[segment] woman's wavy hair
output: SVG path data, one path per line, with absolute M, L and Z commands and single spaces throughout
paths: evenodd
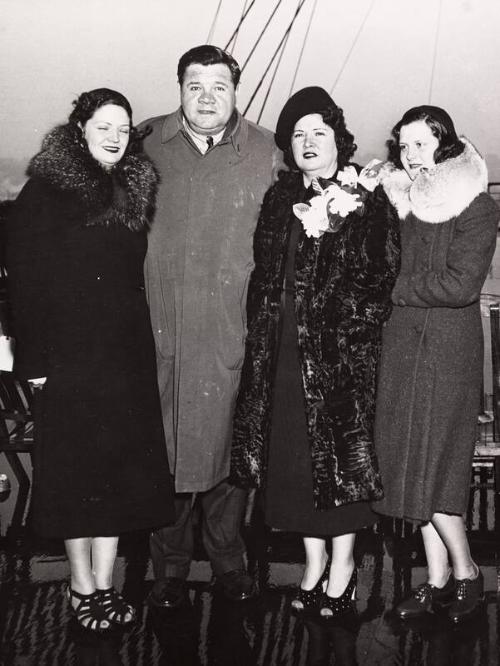
M 457 134 L 452 119 L 447 112 L 439 107 L 428 105 L 421 105 L 410 109 L 406 112 L 398 123 L 392 129 L 392 138 L 387 141 L 388 153 L 388 159 L 397 167 L 402 169 L 403 167 L 400 157 L 400 147 L 399 143 L 401 128 L 414 122 L 423 121 L 427 124 L 432 133 L 438 140 L 439 144 L 434 153 L 434 162 L 437 164 L 451 158 L 455 158 L 463 152 L 464 148 L 464 144 L 459 138 Z
M 129 117 L 130 125 L 130 133 L 129 142 L 126 149 L 125 154 L 137 152 L 140 150 L 142 136 L 133 125 L 132 116 L 132 109 L 128 99 L 122 94 L 109 88 L 100 88 L 81 93 L 76 100 L 73 101 L 73 109 L 69 117 L 69 124 L 75 128 L 76 134 L 78 136 L 82 135 L 83 129 L 87 121 L 91 118 L 98 109 L 106 105 L 110 104 L 118 106 L 124 109 Z M 83 145 L 86 146 L 86 142 L 83 138 Z
M 338 170 L 342 170 L 350 161 L 350 160 L 358 148 L 354 141 L 354 137 L 349 131 L 346 126 L 343 109 L 334 104 L 327 106 L 323 109 L 316 112 L 323 118 L 323 122 L 334 130 L 336 145 L 338 154 L 337 159 L 337 164 Z M 284 151 L 284 160 L 289 169 L 296 172 L 300 171 L 295 162 L 292 151 L 291 144 Z

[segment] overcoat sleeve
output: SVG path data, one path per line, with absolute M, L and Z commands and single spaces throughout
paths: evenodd
M 478 300 L 494 253 L 500 212 L 494 201 L 487 194 L 480 194 L 472 203 L 457 219 L 455 230 L 448 249 L 446 267 L 440 271 L 428 270 L 400 275 L 393 290 L 392 299 L 395 304 L 417 307 L 463 307 Z
M 16 340 L 14 371 L 19 378 L 26 379 L 48 376 L 48 325 L 46 306 L 49 294 L 48 277 L 52 269 L 48 249 L 47 228 L 45 222 L 45 206 L 42 186 L 34 181 L 28 181 L 16 200 L 12 214 L 7 224 L 6 262 L 8 275 L 9 297 L 12 310 L 14 336 Z

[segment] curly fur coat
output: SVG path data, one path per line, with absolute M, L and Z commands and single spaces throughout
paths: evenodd
M 391 313 L 390 295 L 399 267 L 399 225 L 396 213 L 379 186 L 366 200 L 363 214 L 350 213 L 337 232 L 324 234 L 319 240 L 300 235 L 296 256 L 296 312 L 298 345 L 301 359 L 308 432 L 312 460 L 314 505 L 318 510 L 358 501 L 380 498 L 383 493 L 373 447 L 373 428 L 377 364 L 379 356 L 382 325 Z M 281 173 L 278 182 L 266 193 L 254 240 L 255 267 L 251 280 L 247 307 L 248 332 L 242 378 L 235 412 L 231 476 L 235 484 L 259 487 L 265 483 L 267 454 L 272 408 L 273 381 L 279 345 L 280 302 L 290 229 L 293 220 L 292 205 L 313 195 L 304 191 L 301 174 Z

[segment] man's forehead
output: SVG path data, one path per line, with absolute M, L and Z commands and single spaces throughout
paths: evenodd
M 195 63 L 190 65 L 186 68 L 183 79 L 185 84 L 187 81 L 208 80 L 220 81 L 232 84 L 232 77 L 231 72 L 228 66 L 222 63 L 206 65 Z

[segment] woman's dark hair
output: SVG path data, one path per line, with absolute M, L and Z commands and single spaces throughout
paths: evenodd
M 85 125 L 98 109 L 106 105 L 111 104 L 123 108 L 126 112 L 130 121 L 130 137 L 125 154 L 132 152 L 136 152 L 139 148 L 140 142 L 140 138 L 136 129 L 132 123 L 132 108 L 127 98 L 119 92 L 106 88 L 99 88 L 90 91 L 81 93 L 73 103 L 74 108 L 69 117 L 70 124 L 83 130 Z
M 399 146 L 400 132 L 402 127 L 417 121 L 424 121 L 428 126 L 432 133 L 438 140 L 439 144 L 434 153 L 434 162 L 437 164 L 451 158 L 456 157 L 462 153 L 464 149 L 464 145 L 457 135 L 452 119 L 446 111 L 439 107 L 428 105 L 421 105 L 410 109 L 406 112 L 398 123 L 392 129 L 392 138 L 387 141 L 388 151 L 388 158 L 397 168 L 403 168 L 400 157 L 400 144 Z
M 349 131 L 346 126 L 343 110 L 339 107 L 332 103 L 321 110 L 314 111 L 323 117 L 323 122 L 334 130 L 335 136 L 335 140 L 338 154 L 337 159 L 337 166 L 338 170 L 342 170 L 349 163 L 357 148 L 357 146 L 354 141 L 354 137 Z M 299 171 L 294 159 L 290 143 L 287 148 L 283 151 L 285 163 L 291 171 Z
M 224 64 L 229 68 L 235 89 L 240 81 L 241 71 L 239 65 L 233 57 L 222 49 L 212 45 L 205 44 L 191 49 L 182 55 L 178 63 L 177 72 L 178 83 L 182 85 L 186 69 L 192 64 L 200 64 L 204 66 L 216 64 Z

